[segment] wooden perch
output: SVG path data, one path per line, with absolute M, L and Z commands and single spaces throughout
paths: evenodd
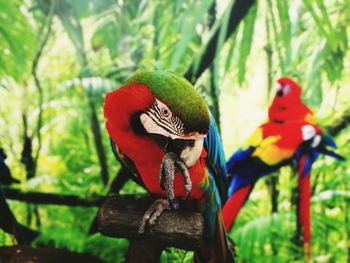
M 126 195 L 122 196 L 116 196 L 108 198 L 101 208 L 98 215 L 99 227 L 100 232 L 106 236 L 124 238 L 131 240 L 147 240 L 150 242 L 157 242 L 164 247 L 171 246 L 187 250 L 194 250 L 199 247 L 202 239 L 204 219 L 200 213 L 191 211 L 165 211 L 157 220 L 154 226 L 150 229 L 146 229 L 145 233 L 141 234 L 138 231 L 140 225 L 144 214 L 155 199 L 148 196 L 139 197 L 135 196 Z M 132 243 L 129 249 L 129 253 L 132 248 Z

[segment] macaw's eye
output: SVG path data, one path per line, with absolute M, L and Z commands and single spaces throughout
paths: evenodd
M 276 96 L 282 97 L 288 95 L 291 91 L 291 87 L 288 85 L 281 85 L 277 91 Z
M 163 116 L 165 117 L 169 117 L 170 114 L 168 109 L 164 108 L 163 107 L 162 112 Z

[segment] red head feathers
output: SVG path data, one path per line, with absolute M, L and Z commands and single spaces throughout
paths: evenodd
M 311 123 L 314 123 L 313 113 L 304 103 L 301 98 L 301 94 L 302 90 L 300 86 L 294 81 L 286 77 L 281 77 L 277 82 L 280 84 L 280 88 L 278 89 L 271 105 L 268 112 L 270 122 L 283 123 L 287 121 L 300 120 L 305 120 Z

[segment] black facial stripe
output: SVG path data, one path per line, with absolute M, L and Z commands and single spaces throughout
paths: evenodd
M 161 114 L 160 110 L 158 106 L 158 102 L 156 100 L 153 105 L 152 103 L 151 109 L 152 111 L 152 109 L 155 110 L 156 113 L 160 118 Z
M 183 124 L 179 121 L 181 120 L 178 120 L 180 123 L 176 125 L 171 119 L 171 123 L 170 123 L 163 119 L 160 119 L 160 122 L 177 133 L 181 134 L 184 133 L 184 130 L 181 124 Z
M 182 134 L 184 131 L 184 129 L 182 123 L 179 118 L 173 115 L 171 119 L 172 123 L 174 126 L 175 130 L 177 130 L 181 132 Z
M 165 114 L 161 113 L 161 109 L 156 107 L 155 106 L 152 110 L 152 107 L 150 111 L 160 119 L 164 120 L 162 119 L 168 120 L 168 117 L 167 117 L 163 115 Z
M 160 124 L 161 123 L 166 126 L 170 129 L 174 131 L 178 134 L 183 134 L 185 130 L 182 122 L 176 115 L 172 115 L 171 118 L 163 116 L 163 115 L 161 112 L 161 108 L 159 107 L 159 103 L 155 100 L 153 104 L 151 105 L 150 110 L 149 112 L 155 117 L 159 120 L 158 121 L 153 118 L 151 119 Z
M 164 121 L 164 118 L 163 118 L 158 114 L 155 112 L 151 110 L 150 109 L 150 114 L 148 114 L 152 119 L 154 121 L 157 123 L 161 123 L 166 126 L 170 129 L 174 129 L 173 128 L 167 121 Z M 154 117 L 157 119 L 152 118 Z
M 159 119 L 154 118 L 152 115 L 147 112 L 145 113 L 156 123 L 161 127 L 167 131 L 168 132 L 174 135 L 178 135 L 175 133 L 167 127 L 161 124 L 163 123 L 159 122 Z

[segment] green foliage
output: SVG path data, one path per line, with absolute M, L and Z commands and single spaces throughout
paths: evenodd
M 185 51 L 192 37 L 195 32 L 196 26 L 201 20 L 208 11 L 208 10 L 212 4 L 213 0 L 206 0 L 202 1 L 199 7 L 195 7 L 198 3 L 194 2 L 188 7 L 187 11 L 184 15 L 184 21 L 182 21 L 181 31 L 180 36 L 180 40 L 177 45 L 173 56 L 171 60 L 170 68 L 173 70 L 176 70 L 177 66 Z M 191 14 L 191 10 L 196 10 L 195 12 Z
M 193 261 L 193 252 L 180 250 L 181 249 L 170 248 L 168 248 L 162 253 L 160 261 L 161 263 L 172 262 L 178 262 L 189 263 Z
M 86 64 L 84 39 L 83 38 L 83 33 L 78 15 L 76 11 L 73 7 L 67 0 L 61 0 L 56 3 L 54 12 L 59 18 L 64 28 L 76 49 L 77 58 L 81 66 Z
M 238 81 L 241 85 L 243 81 L 245 76 L 246 68 L 246 62 L 251 49 L 253 36 L 254 32 L 255 21 L 257 13 L 257 5 L 255 5 L 249 12 L 247 16 L 244 21 L 244 27 L 241 40 L 240 47 L 240 53 L 238 65 Z
M 34 54 L 33 51 L 36 47 L 35 36 L 35 32 L 31 31 L 31 26 L 29 20 L 31 16 L 22 9 L 21 11 L 21 1 L 12 1 L 0 0 L 0 7 L 1 8 L 0 15 L 0 78 L 9 75 L 19 81 L 24 79 L 24 75 L 28 75 L 28 71 L 31 60 Z
M 105 237 L 98 234 L 88 237 L 85 243 L 85 250 L 107 262 L 125 262 L 125 255 L 127 251 L 128 245 L 128 241 L 124 239 L 118 239 Z

